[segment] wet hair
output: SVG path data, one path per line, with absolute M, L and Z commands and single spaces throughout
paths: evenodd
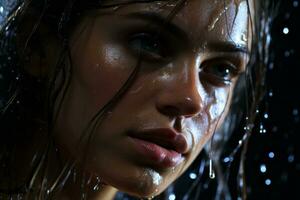
M 126 0 L 112 1 L 54 0 L 16 0 L 14 6 L 1 26 L 0 39 L 0 147 L 0 197 L 11 197 L 30 198 L 38 196 L 42 199 L 51 199 L 51 192 L 59 191 L 64 185 L 71 173 L 75 164 L 73 160 L 68 161 L 62 168 L 55 183 L 51 185 L 50 192 L 46 180 L 42 180 L 41 186 L 36 192 L 37 174 L 46 177 L 47 162 L 49 151 L 54 148 L 53 133 L 53 128 L 69 85 L 72 74 L 72 60 L 70 54 L 69 37 L 80 18 L 87 11 L 93 9 L 112 8 L 135 3 L 143 3 L 152 2 L 157 0 Z M 248 11 L 254 17 L 250 20 L 253 32 L 251 56 L 246 71 L 239 79 L 239 83 L 235 89 L 230 111 L 222 126 L 215 134 L 210 147 L 205 148 L 206 152 L 214 151 L 211 158 L 214 162 L 218 181 L 215 199 L 230 199 L 230 190 L 228 186 L 228 171 L 221 166 L 220 159 L 226 148 L 230 159 L 239 161 L 237 176 L 243 186 L 239 188 L 239 196 L 245 197 L 244 166 L 245 157 L 248 142 L 255 119 L 255 111 L 264 94 L 265 82 L 265 73 L 266 67 L 269 63 L 268 56 L 268 49 L 270 41 L 270 27 L 274 12 L 274 4 L 272 0 L 258 1 L 254 0 L 255 14 Z M 33 154 L 33 158 L 31 163 L 32 169 L 23 184 L 19 185 L 15 182 L 14 168 L 18 167 L 11 164 L 20 157 L 15 156 L 16 146 L 15 141 L 31 141 L 33 132 L 45 135 L 48 139 L 48 143 L 41 149 Z M 48 34 L 54 35 L 61 43 L 62 47 L 54 67 L 45 73 L 44 69 L 40 69 L 34 77 L 25 67 L 33 56 L 37 56 L 40 63 L 45 56 L 42 44 L 42 37 L 37 30 L 42 23 L 47 25 Z M 100 109 L 90 121 L 82 135 L 78 148 L 85 149 L 95 128 L 104 119 L 106 112 L 113 108 L 134 81 L 140 68 L 140 59 L 125 83 L 109 102 Z M 211 154 L 200 153 L 205 155 L 199 157 L 191 167 L 199 172 L 197 179 L 192 183 L 190 188 L 183 196 L 186 200 L 192 193 L 196 200 L 203 189 L 202 185 L 207 176 L 202 175 L 206 168 L 206 157 Z M 231 135 L 235 128 L 243 127 L 244 131 L 233 137 L 240 140 L 237 146 L 228 146 Z M 176 5 L 168 20 L 172 20 L 173 15 L 180 9 L 187 0 L 176 0 Z M 29 31 L 25 31 L 27 35 L 23 35 L 22 24 L 27 23 L 30 19 Z M 162 199 L 172 190 L 167 189 L 166 193 L 157 197 Z M 18 35 L 22 35 L 23 42 L 18 41 Z M 9 183 L 2 184 L 1 180 L 9 180 Z M 84 153 L 78 157 L 84 160 Z M 220 2 L 226 4 L 226 0 L 220 0 Z M 64 62 L 68 60 L 69 66 Z

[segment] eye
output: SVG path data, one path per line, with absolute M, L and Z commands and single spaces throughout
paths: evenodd
M 130 48 L 136 53 L 140 55 L 145 59 L 150 60 L 162 60 L 167 58 L 166 52 L 166 46 L 167 46 L 158 35 L 159 34 L 143 33 L 137 33 L 139 34 L 135 34 L 130 38 L 129 43 Z
M 203 63 L 200 68 L 200 74 L 204 75 L 212 84 L 219 85 L 226 85 L 231 83 L 233 79 L 237 77 L 239 75 L 239 71 L 237 66 L 232 63 L 228 61 L 207 61 Z

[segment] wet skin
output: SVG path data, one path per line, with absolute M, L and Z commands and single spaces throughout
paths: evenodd
M 92 136 L 86 161 L 86 170 L 94 176 L 98 176 L 107 184 L 133 195 L 147 197 L 159 194 L 171 183 L 183 173 L 203 148 L 212 135 L 216 126 L 220 125 L 228 110 L 233 89 L 239 74 L 244 71 L 247 60 L 248 23 L 245 2 L 239 4 L 229 3 L 225 18 L 223 3 L 200 0 L 191 0 L 180 9 L 167 25 L 164 21 L 175 6 L 171 3 L 162 7 L 163 3 L 139 3 L 121 7 L 116 10 L 108 9 L 88 11 L 73 32 L 71 42 L 71 53 L 73 68 L 70 86 L 60 111 L 56 127 L 56 141 L 61 152 L 75 158 L 83 151 L 77 148 L 80 136 L 90 120 L 113 96 L 122 86 L 141 58 L 140 68 L 136 79 L 125 94 L 106 115 L 104 120 L 97 127 Z

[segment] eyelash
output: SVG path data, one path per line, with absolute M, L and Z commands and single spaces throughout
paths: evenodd
M 230 85 L 235 78 L 241 73 L 241 71 L 238 66 L 229 61 L 221 59 L 216 59 L 218 60 L 212 60 L 206 61 L 202 64 L 201 64 L 199 72 L 199 76 L 201 76 L 207 80 L 212 84 L 218 86 Z
M 142 57 L 144 60 L 156 62 L 158 61 L 162 61 L 166 62 L 171 56 L 171 49 L 166 39 L 165 39 L 157 33 L 143 32 L 139 32 L 141 33 L 136 33 L 131 36 L 128 41 L 130 49 L 136 54 Z

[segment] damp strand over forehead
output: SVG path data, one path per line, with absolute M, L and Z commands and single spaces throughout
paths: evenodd
M 161 2 L 180 1 L 178 0 L 104 0 L 102 1 L 92 1 L 88 3 L 85 3 L 85 8 L 93 9 L 102 8 L 111 8 L 116 7 L 125 6 L 138 3 L 151 3 L 155 2 L 159 3 Z

